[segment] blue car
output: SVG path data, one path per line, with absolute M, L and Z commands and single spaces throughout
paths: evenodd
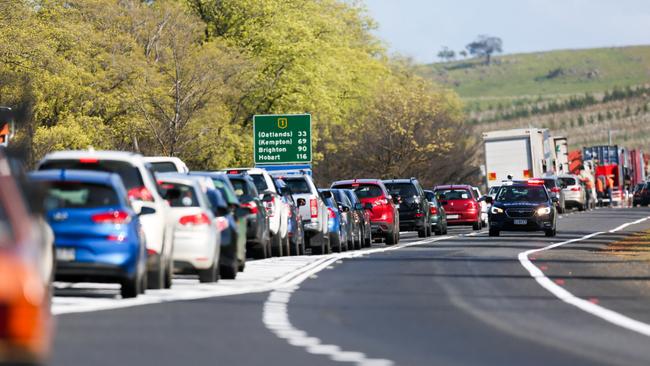
M 328 209 L 328 228 L 330 244 L 333 251 L 338 252 L 346 251 L 349 249 L 348 242 L 349 238 L 347 233 L 349 232 L 346 221 L 341 210 L 333 197 L 323 199 Z M 319 189 L 319 192 L 332 191 L 328 189 Z
M 138 215 L 128 200 L 126 190 L 119 175 L 112 173 L 89 171 L 65 170 L 45 170 L 31 173 L 31 181 L 40 182 L 48 189 L 45 204 L 48 222 L 52 228 L 55 236 L 56 279 L 68 282 L 97 282 L 121 284 L 121 294 L 123 298 L 132 298 L 143 292 L 146 287 L 146 262 L 147 256 L 144 236 Z

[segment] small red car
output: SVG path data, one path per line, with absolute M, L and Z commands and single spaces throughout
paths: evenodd
M 480 205 L 478 201 L 479 197 L 475 196 L 472 186 L 468 185 L 444 185 L 435 187 L 434 191 L 438 199 L 443 206 L 447 214 L 447 219 L 448 225 L 471 225 L 474 230 L 480 230 L 482 225 L 480 216 L 481 212 Z
M 373 238 L 384 238 L 387 245 L 397 244 L 399 240 L 399 219 L 398 206 L 391 196 L 383 183 L 380 179 L 354 179 L 334 182 L 331 187 L 337 189 L 353 189 L 363 205 L 371 204 L 370 215 L 371 229 Z

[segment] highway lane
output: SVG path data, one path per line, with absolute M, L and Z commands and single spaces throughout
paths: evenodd
M 339 259 L 325 264 L 327 268 L 287 291 L 277 286 L 271 299 L 268 292 L 148 305 L 87 313 L 59 315 L 53 365 L 111 365 L 119 362 L 132 365 L 213 364 L 242 364 L 325 365 L 334 363 L 331 358 L 346 356 L 360 364 L 521 365 L 650 365 L 649 338 L 611 324 L 560 301 L 532 279 L 516 257 L 520 252 L 599 231 L 608 231 L 624 223 L 650 215 L 647 209 L 604 210 L 567 215 L 560 220 L 559 237 L 550 239 L 538 234 L 507 234 L 499 238 L 488 238 L 485 233 L 420 244 L 352 259 Z M 647 270 L 642 261 L 632 270 L 612 274 L 612 267 L 624 267 L 628 260 L 602 251 L 608 242 L 617 240 L 634 231 L 650 228 L 650 223 L 644 222 L 617 233 L 607 234 L 535 255 L 533 262 L 570 291 L 640 320 L 648 321 L 650 312 L 642 306 L 647 303 Z M 269 312 L 276 317 L 284 314 L 294 334 L 278 331 L 281 322 L 268 321 Z M 420 242 L 411 233 L 404 242 Z M 466 229 L 454 229 L 453 233 L 472 233 Z

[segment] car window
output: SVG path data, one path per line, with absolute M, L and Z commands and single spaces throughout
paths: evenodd
M 174 172 L 178 172 L 176 165 L 171 162 L 153 162 L 151 163 L 150 164 L 153 171 L 153 172 L 158 173 Z
M 352 204 L 360 203 L 360 202 L 358 198 L 354 192 L 350 190 L 344 190 L 344 192 L 347 196 Z
M 544 185 L 545 185 L 547 189 L 549 189 L 553 188 L 557 186 L 556 181 L 553 179 L 544 179 Z
M 494 186 L 490 188 L 488 195 L 494 196 L 495 195 L 496 195 L 500 187 L 501 186 Z
M 196 192 L 193 186 L 179 183 L 163 182 L 161 185 L 165 190 L 176 189 L 181 193 L 178 196 L 171 199 L 167 199 L 171 207 L 198 207 L 199 205 Z
M 263 192 L 269 189 L 265 179 L 263 175 L 259 174 L 252 174 L 249 176 L 251 176 L 258 191 L 259 192 Z
M 79 182 L 51 182 L 48 186 L 47 195 L 45 201 L 45 206 L 46 210 L 77 208 L 91 208 L 120 205 L 120 201 L 118 196 L 113 187 L 98 184 Z
M 238 204 L 239 202 L 237 197 L 235 193 L 224 181 L 219 178 L 212 178 L 215 186 L 221 193 L 226 200 L 228 204 Z
M 496 202 L 525 202 L 540 203 L 549 201 L 546 191 L 542 186 L 507 186 L 501 188 L 496 198 Z
M 577 184 L 575 179 L 572 177 L 562 177 L 558 179 L 560 181 L 561 185 L 568 186 L 576 185 Z
M 384 195 L 384 193 L 380 186 L 369 184 L 364 185 L 359 185 L 354 187 L 354 191 L 360 199 L 367 198 L 373 198 L 380 197 Z
M 128 162 L 119 161 L 101 160 L 89 162 L 82 162 L 79 160 L 50 160 L 43 163 L 38 170 L 61 169 L 87 170 L 109 172 L 118 174 L 121 178 L 125 187 L 128 191 L 134 188 L 142 187 L 144 184 L 139 170 Z
M 440 190 L 436 190 L 436 195 L 438 199 L 443 201 L 452 200 L 463 200 L 470 199 L 473 195 L 466 189 L 442 189 Z
M 389 191 L 391 195 L 398 195 L 405 198 L 408 197 L 418 196 L 418 192 L 415 186 L 411 183 L 385 183 L 385 185 Z
M 297 178 L 289 179 L 285 178 L 284 181 L 289 187 L 293 194 L 312 194 L 311 188 L 306 179 L 302 178 Z
M 234 189 L 235 194 L 240 198 L 246 196 L 252 196 L 249 185 L 247 183 L 244 179 L 229 177 L 229 178 Z

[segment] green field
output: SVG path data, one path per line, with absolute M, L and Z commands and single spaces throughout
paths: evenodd
M 465 99 L 514 99 L 522 97 L 580 94 L 587 92 L 602 92 L 615 88 L 650 83 L 650 46 L 633 46 L 631 47 L 590 49 L 578 50 L 563 50 L 535 53 L 507 55 L 495 57 L 493 65 L 485 66 L 480 60 L 472 59 L 451 62 L 420 65 L 417 70 L 424 76 L 455 90 Z

